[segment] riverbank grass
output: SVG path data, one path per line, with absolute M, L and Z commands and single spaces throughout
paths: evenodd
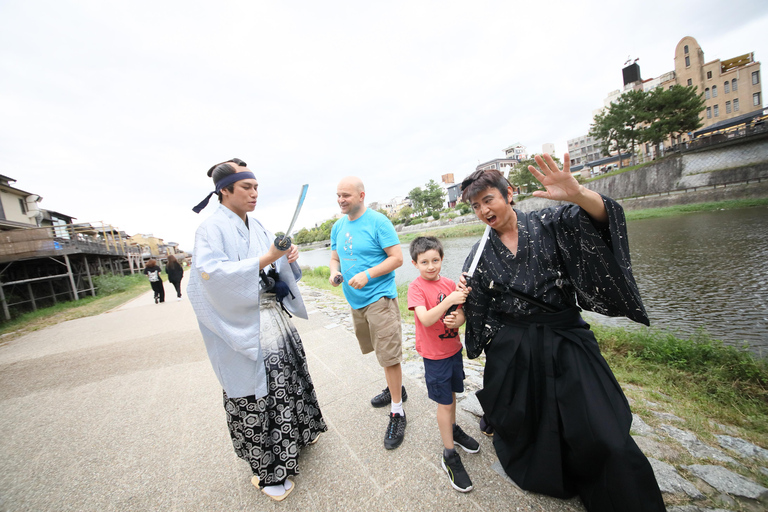
M 142 273 L 127 276 L 107 275 L 93 277 L 97 292 L 97 296 L 87 296 L 75 301 L 61 302 L 55 305 L 19 315 L 13 319 L 0 324 L 0 344 L 32 332 L 66 321 L 101 314 L 123 304 L 149 290 L 148 281 Z

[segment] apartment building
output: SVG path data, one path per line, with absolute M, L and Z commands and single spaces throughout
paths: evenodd
M 753 52 L 745 54 L 725 60 L 716 59 L 708 62 L 704 60 L 704 52 L 694 37 L 686 36 L 681 39 L 675 50 L 675 69 L 667 79 L 659 84 L 662 88 L 674 85 L 693 86 L 704 93 L 705 109 L 701 116 L 705 128 L 720 122 L 762 109 L 763 103 L 761 84 L 760 62 L 755 61 Z
M 601 147 L 602 141 L 586 134 L 569 140 L 567 142 L 570 163 L 572 170 L 576 170 L 588 162 L 596 161 L 602 159 Z M 575 166 L 577 169 L 573 169 Z

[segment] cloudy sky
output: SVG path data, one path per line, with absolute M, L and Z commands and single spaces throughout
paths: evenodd
M 768 63 L 768 3 L 763 0 L 622 2 L 403 1 L 145 1 L 0 0 L 0 173 L 16 179 L 16 187 L 44 196 L 41 207 L 74 216 L 82 223 L 104 221 L 130 233 L 150 233 L 192 250 L 195 228 L 213 207 L 196 216 L 190 209 L 214 187 L 205 172 L 213 164 L 236 156 L 246 161 L 259 178 L 261 195 L 255 214 L 273 231 L 285 231 L 302 183 L 311 185 L 298 227 L 312 227 L 336 214 L 335 191 L 339 178 L 354 173 L 365 180 L 368 200 L 388 200 L 449 172 L 460 180 L 482 162 L 502 156 L 502 149 L 518 141 L 536 153 L 549 141 L 561 157 L 567 140 L 587 132 L 592 114 L 610 91 L 621 88 L 621 69 L 628 57 L 638 58 L 644 80 L 672 70 L 675 46 L 686 34 L 697 38 L 708 61 L 754 52 L 756 59 Z

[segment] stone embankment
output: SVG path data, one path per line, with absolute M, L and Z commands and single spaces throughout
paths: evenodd
M 669 512 L 689 512 L 764 511 L 768 509 L 768 489 L 756 481 L 768 479 L 768 451 L 741 438 L 738 428 L 712 422 L 710 426 L 717 446 L 701 440 L 693 433 L 685 429 L 686 419 L 665 411 L 664 402 L 671 403 L 671 398 L 656 390 L 649 390 L 633 385 L 621 384 L 634 410 L 642 410 L 643 417 L 633 412 L 632 437 L 650 460 Z M 327 291 L 309 287 L 302 284 L 303 296 L 349 331 L 354 332 L 348 305 L 345 300 Z M 465 392 L 457 397 L 460 407 L 478 417 L 483 414 L 474 392 L 483 386 L 483 366 L 480 360 L 465 360 Z M 415 349 L 414 325 L 403 323 L 404 357 L 403 372 L 422 383 L 424 373 L 423 364 Z M 493 467 L 502 477 L 507 478 L 498 462 Z

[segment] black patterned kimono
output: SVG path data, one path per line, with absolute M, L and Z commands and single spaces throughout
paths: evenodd
M 523 489 L 565 499 L 578 494 L 588 511 L 665 511 L 665 507 L 652 468 L 629 434 L 632 419 L 628 402 L 601 353 L 590 327 L 581 319 L 579 307 L 606 315 L 624 316 L 648 326 L 648 319 L 632 274 L 623 208 L 604 196 L 609 222 L 601 227 L 575 204 L 526 213 L 517 210 L 518 253 L 512 254 L 493 229 L 471 282 L 472 289 L 463 308 L 467 317 L 465 343 L 470 359 L 486 353 L 484 388 L 476 393 L 488 420 L 494 429 L 494 445 L 500 462 L 509 476 Z M 508 293 L 511 287 L 555 308 L 554 314 Z M 476 243 L 464 264 L 466 271 L 478 247 Z

